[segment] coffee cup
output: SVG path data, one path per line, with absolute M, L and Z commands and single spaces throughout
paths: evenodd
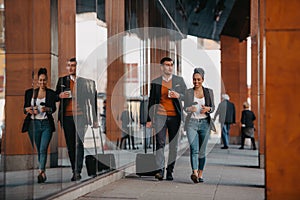
M 68 98 L 72 98 L 72 95 L 71 90 L 67 90 L 64 92 L 68 94 Z

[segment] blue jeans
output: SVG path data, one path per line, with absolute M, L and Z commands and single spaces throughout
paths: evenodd
M 206 157 L 206 149 L 208 141 L 210 134 L 210 124 L 209 124 L 207 119 L 203 119 L 199 120 L 195 119 L 190 119 L 190 120 L 187 127 L 187 135 L 190 146 L 190 159 L 192 170 L 203 170 L 205 165 Z
M 30 138 L 34 139 L 36 146 L 38 154 L 39 169 L 42 171 L 45 171 L 46 164 L 47 158 L 47 152 L 50 141 L 52 137 L 51 126 L 50 128 L 49 120 L 45 119 L 46 120 L 42 120 L 34 119 L 36 120 L 31 120 L 31 121 L 28 132 L 30 137 Z
M 229 136 L 230 124 L 224 123 L 222 129 L 222 133 L 221 135 L 224 146 L 224 147 L 228 147 L 229 143 Z

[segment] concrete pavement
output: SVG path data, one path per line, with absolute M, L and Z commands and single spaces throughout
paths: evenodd
M 83 179 L 77 182 L 70 182 L 71 174 L 68 159 L 60 161 L 61 167 L 47 169 L 48 181 L 43 184 L 36 184 L 37 169 L 1 173 L 0 199 L 53 199 L 57 200 L 74 199 L 84 200 L 89 199 L 196 199 L 212 199 L 216 200 L 253 199 L 264 199 L 264 169 L 258 168 L 258 151 L 249 150 L 249 146 L 244 150 L 239 150 L 237 146 L 231 145 L 229 149 L 225 150 L 220 149 L 219 137 L 217 137 L 209 139 L 207 163 L 204 174 L 204 183 L 194 184 L 190 178 L 191 173 L 189 157 L 189 151 L 186 139 L 181 140 L 179 151 L 174 173 L 174 181 L 158 181 L 152 177 L 140 177 L 135 175 L 135 164 L 134 162 L 136 154 L 142 152 L 141 145 L 139 150 L 129 151 L 112 150 L 107 152 L 115 154 L 117 169 L 103 174 L 93 178 L 87 176 L 86 169 L 83 169 Z
M 78 200 L 97 199 L 141 199 L 145 200 L 162 199 L 179 199 L 228 200 L 261 200 L 265 198 L 264 183 L 264 170 L 258 167 L 258 151 L 252 151 L 249 146 L 244 150 L 239 150 L 237 145 L 231 145 L 229 149 L 225 150 L 220 149 L 221 145 L 211 143 L 209 147 L 211 150 L 207 158 L 207 163 L 204 174 L 204 183 L 194 184 L 190 178 L 191 172 L 189 158 L 189 150 L 185 149 L 184 153 L 181 155 L 176 163 L 173 181 L 158 181 L 151 177 L 137 177 L 134 173 L 128 174 L 123 178 L 93 191 L 78 198 Z

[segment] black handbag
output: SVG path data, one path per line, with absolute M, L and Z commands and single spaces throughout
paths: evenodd
M 22 133 L 27 132 L 28 132 L 31 120 L 31 115 L 27 114 L 24 120 L 22 127 Z
M 242 132 L 243 130 L 243 134 L 247 137 L 253 138 L 254 136 L 254 128 L 248 127 L 243 127 Z

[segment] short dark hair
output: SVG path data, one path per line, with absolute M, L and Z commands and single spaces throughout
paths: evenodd
M 47 69 L 43 67 L 39 69 L 38 73 L 38 77 L 43 74 L 47 77 Z
M 174 61 L 169 57 L 165 57 L 161 59 L 160 63 L 161 65 L 166 61 Z
M 74 58 L 70 58 L 69 61 L 70 62 L 76 62 L 77 63 L 76 57 L 72 57 Z

